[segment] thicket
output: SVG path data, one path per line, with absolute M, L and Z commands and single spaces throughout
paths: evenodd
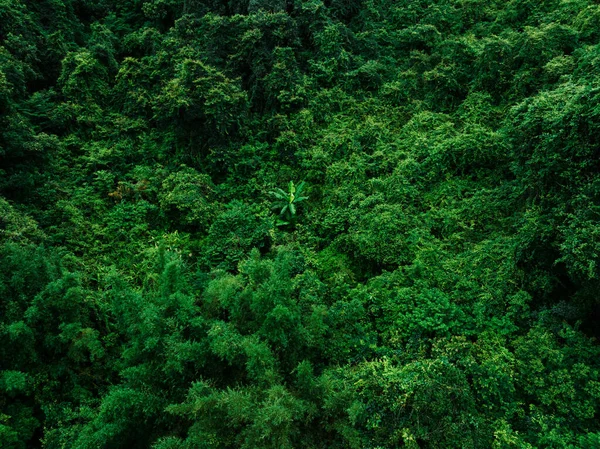
M 0 0 L 0 446 L 7 449 L 392 448 L 425 449 L 600 448 L 600 282 L 600 6 L 594 0 Z M 305 199 L 298 205 L 288 195 L 303 181 Z

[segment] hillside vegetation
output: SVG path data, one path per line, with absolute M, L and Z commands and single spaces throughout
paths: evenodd
M 0 446 L 4 449 L 418 449 L 592 449 L 600 447 L 600 29 L 600 4 L 587 0 L 0 0 Z

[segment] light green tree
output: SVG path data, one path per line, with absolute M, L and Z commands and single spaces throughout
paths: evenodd
M 305 183 L 301 182 L 296 186 L 293 181 L 290 181 L 287 192 L 279 188 L 271 192 L 277 201 L 273 204 L 273 208 L 280 209 L 279 215 L 279 219 L 276 224 L 279 226 L 283 226 L 294 225 L 297 217 L 297 204 L 309 198 L 306 196 L 301 196 L 304 189 Z

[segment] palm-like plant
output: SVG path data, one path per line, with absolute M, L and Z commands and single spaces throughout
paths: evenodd
M 288 192 L 286 192 L 282 189 L 278 188 L 270 193 L 276 198 L 276 202 L 273 204 L 273 208 L 280 209 L 277 225 L 282 226 L 295 224 L 297 209 L 297 204 L 307 199 L 307 196 L 301 196 L 305 183 L 303 182 L 295 186 L 293 181 L 290 181 L 288 188 Z

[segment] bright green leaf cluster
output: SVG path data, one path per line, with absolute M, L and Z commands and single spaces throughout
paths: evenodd
M 293 181 L 290 181 L 287 192 L 279 188 L 270 193 L 276 198 L 277 201 L 273 203 L 272 207 L 279 210 L 279 218 L 277 225 L 281 226 L 294 225 L 297 217 L 297 204 L 309 198 L 306 196 L 302 196 L 305 184 L 303 181 L 296 186 Z

